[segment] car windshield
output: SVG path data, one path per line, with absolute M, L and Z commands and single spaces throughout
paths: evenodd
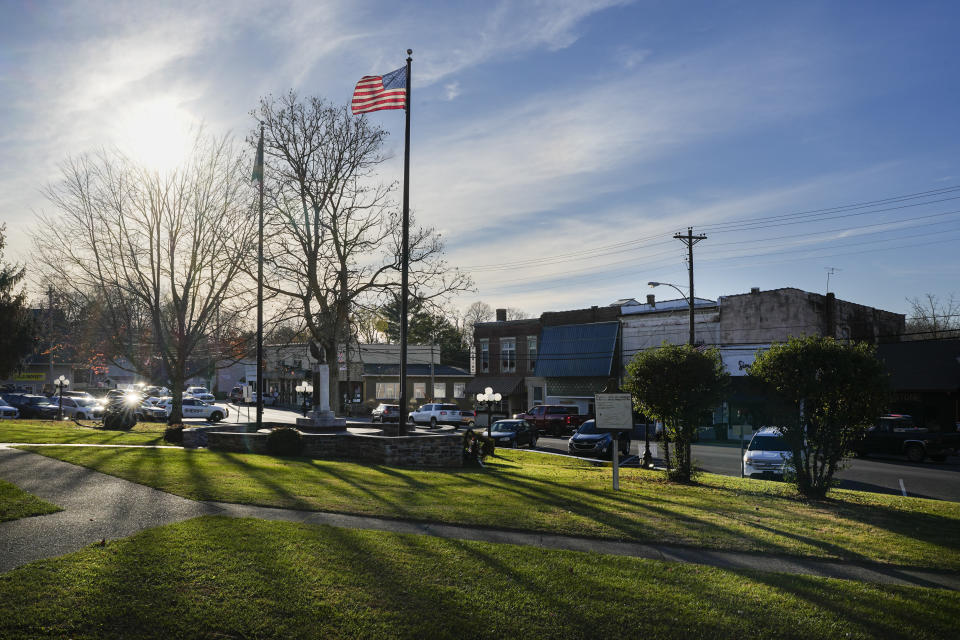
M 581 425 L 577 432 L 579 434 L 594 434 L 599 433 L 596 428 L 594 420 L 588 420 Z
M 788 451 L 790 448 L 783 436 L 763 435 L 765 436 L 756 435 L 752 439 L 748 447 L 749 451 Z
M 45 397 L 34 396 L 36 397 L 31 397 L 27 399 L 27 403 L 33 405 L 50 404 L 50 400 Z
M 78 397 L 73 398 L 76 403 L 81 406 L 91 406 L 97 404 L 96 400 L 92 398 Z
M 517 431 L 520 423 L 513 421 L 498 421 L 493 424 L 492 429 L 493 431 L 506 432 L 512 432 Z

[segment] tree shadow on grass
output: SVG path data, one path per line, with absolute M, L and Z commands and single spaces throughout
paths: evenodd
M 776 590 L 789 595 L 859 626 L 869 637 L 913 639 L 917 637 L 917 630 L 921 629 L 931 637 L 953 637 L 956 632 L 956 621 L 960 615 L 960 600 L 953 598 L 953 606 L 942 606 L 942 590 L 896 587 L 877 587 L 869 589 L 845 589 L 842 598 L 838 598 L 834 590 L 826 588 L 830 583 L 814 577 L 771 573 L 747 572 L 744 577 L 766 585 Z
M 267 503 L 256 500 L 253 496 L 248 500 L 242 502 L 267 506 L 280 506 L 304 510 L 316 510 L 316 506 L 304 500 L 290 490 L 287 484 L 276 480 L 267 469 L 260 468 L 247 462 L 245 456 L 254 454 L 238 454 L 223 452 L 206 452 L 205 455 L 214 455 L 225 464 L 235 467 L 254 480 L 262 487 L 267 488 L 278 501 L 283 504 L 278 505 L 276 501 Z

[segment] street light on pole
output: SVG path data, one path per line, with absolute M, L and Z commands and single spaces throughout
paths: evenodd
M 307 395 L 313 393 L 313 386 L 307 381 L 305 380 L 295 387 L 296 392 L 302 395 L 302 408 L 303 416 L 306 417 L 307 413 Z
M 487 430 L 487 438 L 491 437 L 492 415 L 492 403 L 501 401 L 502 397 L 500 393 L 495 393 L 491 387 L 486 387 L 483 393 L 476 394 L 476 401 L 479 403 L 486 403 L 488 421 Z
M 687 295 L 676 285 L 670 283 L 660 282 L 648 282 L 648 285 L 652 288 L 659 286 L 669 286 L 678 291 L 684 300 L 688 302 L 689 310 L 689 345 L 694 346 L 695 342 L 694 315 L 694 301 L 693 297 Z
M 63 393 L 64 387 L 69 386 L 70 382 L 65 376 L 61 375 L 55 382 L 58 388 L 59 398 L 58 420 L 62 420 L 62 407 Z

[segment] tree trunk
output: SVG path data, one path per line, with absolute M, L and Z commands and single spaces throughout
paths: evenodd
M 181 361 L 175 363 L 172 369 L 170 378 L 172 387 L 171 390 L 172 401 L 171 412 L 168 418 L 168 424 L 172 425 L 183 423 L 182 402 L 182 396 L 185 386 L 185 364 Z

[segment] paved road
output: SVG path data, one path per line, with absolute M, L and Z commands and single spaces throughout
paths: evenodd
M 905 491 L 908 496 L 960 502 L 960 457 L 951 457 L 944 463 L 910 463 L 901 458 L 890 456 L 876 456 L 866 459 L 852 459 L 838 475 L 840 487 L 882 493 L 901 494 Z M 724 475 L 739 476 L 741 453 L 739 447 L 701 443 L 692 446 L 692 454 L 699 467 L 706 471 Z M 538 449 L 567 453 L 566 439 L 541 437 L 538 442 Z M 656 443 L 651 443 L 651 450 L 657 463 L 663 463 Z M 643 441 L 632 443 L 631 453 L 638 454 L 643 451 Z

